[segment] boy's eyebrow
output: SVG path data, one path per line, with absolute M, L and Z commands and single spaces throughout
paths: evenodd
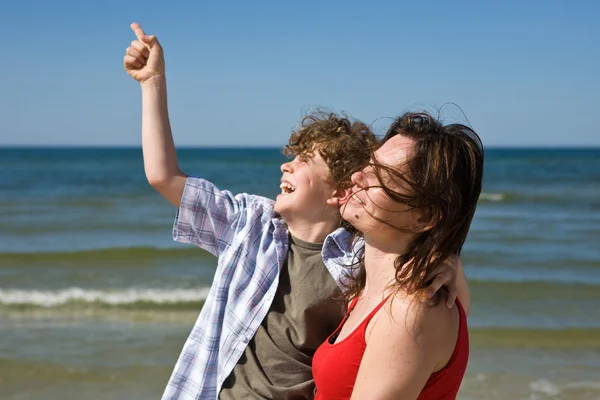
M 308 161 L 314 158 L 314 154 L 311 150 L 311 152 L 306 151 L 302 153 L 297 156 Z

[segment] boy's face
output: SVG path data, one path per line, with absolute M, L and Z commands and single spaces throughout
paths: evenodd
M 336 191 L 335 185 L 329 183 L 329 167 L 318 151 L 314 150 L 310 153 L 296 156 L 293 160 L 281 165 L 282 176 L 281 181 L 281 193 L 276 197 L 275 210 L 289 223 L 294 220 L 300 220 L 304 222 L 323 222 L 335 216 L 340 210 L 335 208 L 335 214 L 327 203 L 328 199 L 334 196 Z

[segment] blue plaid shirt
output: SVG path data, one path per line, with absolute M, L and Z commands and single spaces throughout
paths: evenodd
M 216 399 L 224 381 L 232 371 L 269 310 L 277 288 L 280 271 L 286 260 L 288 251 L 288 230 L 286 224 L 273 209 L 274 201 L 263 197 L 246 194 L 234 195 L 227 191 L 222 191 L 206 180 L 189 177 L 187 181 L 174 225 L 173 236 L 176 241 L 193 244 L 207 250 L 218 258 L 217 268 L 209 295 L 180 355 L 162 398 L 168 400 Z M 343 277 L 343 265 L 348 265 L 351 255 L 343 251 L 350 238 L 350 234 L 341 228 L 326 238 L 322 252 L 325 264 L 334 279 L 340 284 Z

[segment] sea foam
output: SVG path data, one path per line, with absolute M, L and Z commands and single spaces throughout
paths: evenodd
M 7 306 L 25 306 L 50 308 L 62 306 L 70 303 L 101 304 L 110 306 L 129 305 L 140 303 L 147 303 L 161 305 L 203 302 L 209 293 L 209 288 L 188 289 L 178 288 L 173 289 L 139 288 L 130 288 L 114 290 L 100 290 L 72 287 L 56 290 L 0 289 L 0 304 Z

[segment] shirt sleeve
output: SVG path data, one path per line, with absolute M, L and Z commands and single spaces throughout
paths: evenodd
M 233 195 L 228 191 L 218 189 L 215 185 L 208 181 L 200 178 L 188 177 L 176 216 L 173 229 L 173 239 L 179 242 L 193 244 L 206 250 L 218 257 L 232 242 L 234 233 L 239 229 L 240 219 L 246 208 L 250 196 L 246 194 Z
M 355 238 L 350 232 L 343 228 L 339 228 L 335 231 L 326 237 L 322 251 L 323 260 L 326 266 L 338 284 L 343 289 L 347 288 L 349 274 L 356 269 L 349 269 L 356 265 L 362 257 L 364 250 L 364 239 L 360 236 Z

